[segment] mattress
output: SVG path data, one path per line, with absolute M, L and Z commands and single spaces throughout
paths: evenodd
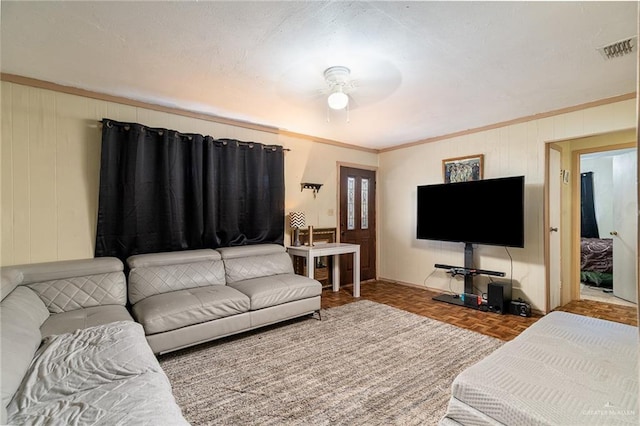
M 452 394 L 445 417 L 441 420 L 440 425 L 638 425 L 639 421 L 638 398 L 639 393 L 638 376 L 638 328 L 613 322 L 562 312 L 552 312 L 541 319 L 518 336 L 478 363 L 460 373 L 452 383 Z

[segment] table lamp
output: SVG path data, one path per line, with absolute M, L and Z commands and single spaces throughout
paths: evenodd
M 291 228 L 293 228 L 294 232 L 294 237 L 293 246 L 300 246 L 301 244 L 299 238 L 299 229 L 305 226 L 305 216 L 304 212 L 290 212 L 289 215 Z

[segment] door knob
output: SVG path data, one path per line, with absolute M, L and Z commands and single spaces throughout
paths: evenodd
M 608 233 L 613 236 L 617 236 L 618 235 L 617 231 L 612 231 Z
M 558 232 L 558 228 L 556 227 L 551 227 L 550 230 L 550 232 Z

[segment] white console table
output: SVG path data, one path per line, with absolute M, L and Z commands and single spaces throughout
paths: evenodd
M 315 258 L 325 256 L 333 256 L 333 292 L 339 291 L 339 280 L 340 276 L 339 255 L 353 253 L 353 297 L 360 298 L 360 247 L 358 244 L 340 243 L 321 243 L 314 246 L 291 246 L 286 248 L 290 256 L 300 256 L 306 258 L 307 268 L 307 277 L 314 278 L 314 272 Z

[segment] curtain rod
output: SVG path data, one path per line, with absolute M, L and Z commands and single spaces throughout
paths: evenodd
M 239 145 L 243 145 L 250 146 L 258 142 L 247 142 L 235 140 Z M 151 131 L 158 132 L 161 136 L 164 129 L 160 129 L 160 130 L 152 128 L 147 126 L 141 125 Z M 192 136 L 179 132 L 175 131 L 178 135 L 186 137 L 190 140 L 192 140 Z M 98 128 L 102 128 L 105 124 L 103 120 L 98 120 Z M 273 148 L 279 145 L 270 145 L 260 144 L 265 148 Z M 282 147 L 282 151 L 291 151 L 291 149 Z M 129 130 L 129 124 L 124 125 L 125 130 Z M 107 122 L 107 126 L 109 127 L 109 122 Z M 230 139 L 221 139 L 224 140 L 232 140 Z

